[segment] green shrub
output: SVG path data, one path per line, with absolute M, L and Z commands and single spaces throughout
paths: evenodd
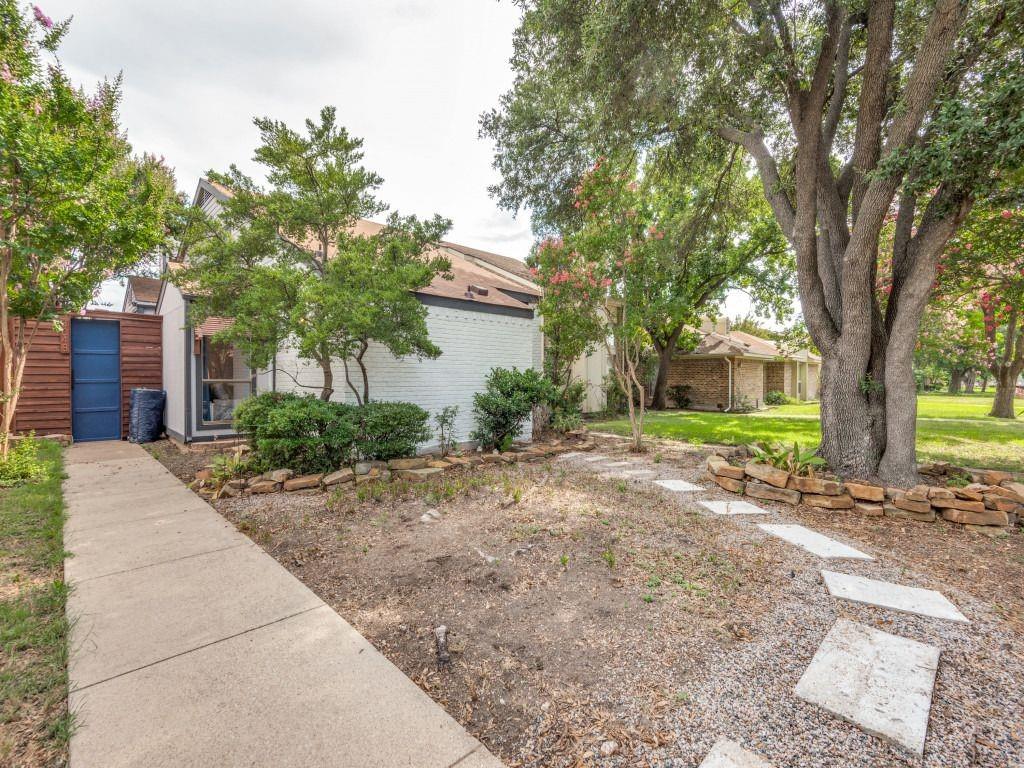
M 764 397 L 764 401 L 766 405 L 778 406 L 787 404 L 794 401 L 782 391 L 768 391 Z
M 39 479 L 43 474 L 44 466 L 38 455 L 38 444 L 33 434 L 18 440 L 12 440 L 11 445 L 7 459 L 0 461 L 0 487 L 12 487 L 30 481 Z
M 245 400 L 235 411 L 235 428 L 249 436 L 253 452 L 252 466 L 257 470 L 288 468 L 300 473 L 328 472 L 353 461 L 355 454 L 356 426 L 353 416 L 354 407 L 343 403 L 327 402 L 311 396 L 303 396 L 287 393 L 265 393 Z
M 684 384 L 670 386 L 667 392 L 669 397 L 675 404 L 679 408 L 688 408 L 692 401 L 691 394 L 692 386 Z
M 487 378 L 485 391 L 475 394 L 473 411 L 476 425 L 471 437 L 486 448 L 506 448 L 520 431 L 535 405 L 553 400 L 553 387 L 550 381 L 534 370 L 493 368 Z
M 547 404 L 551 414 L 550 422 L 552 429 L 558 432 L 566 432 L 581 426 L 583 422 L 582 415 L 582 404 L 586 394 L 586 382 L 579 381 L 571 383 L 564 387 L 557 387 L 552 384 Z
M 360 459 L 383 460 L 414 454 L 418 444 L 429 439 L 431 432 L 427 424 L 430 415 L 416 404 L 401 402 L 371 402 L 360 406 L 324 401 L 312 396 L 302 396 L 289 393 L 263 393 L 244 401 L 235 412 L 235 429 L 249 436 L 253 452 L 250 467 L 256 471 L 287 467 L 299 473 L 329 472 Z
M 404 402 L 369 402 L 353 410 L 356 426 L 356 448 L 361 458 L 372 460 L 387 460 L 415 454 L 417 445 L 431 438 L 432 432 L 428 425 L 429 413 L 415 404 Z

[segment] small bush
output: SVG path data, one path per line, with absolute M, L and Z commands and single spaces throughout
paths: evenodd
M 235 410 L 235 428 L 249 436 L 253 450 L 252 466 L 256 470 L 288 468 L 300 473 L 329 472 L 353 461 L 356 442 L 356 425 L 352 406 L 342 403 L 322 401 L 312 396 L 302 396 L 286 393 L 264 393 L 246 400 Z
M 732 413 L 750 413 L 755 411 L 756 407 L 749 397 L 745 395 L 739 395 L 734 398 L 733 406 L 731 410 Z
M 0 487 L 12 487 L 41 478 L 44 470 L 44 466 L 38 455 L 38 444 L 33 434 L 18 440 L 12 440 L 11 445 L 7 459 L 0 461 Z
M 458 413 L 458 406 L 447 406 L 435 414 L 434 419 L 436 426 L 436 434 L 440 451 L 442 457 L 446 456 L 453 451 L 456 445 L 456 441 L 454 435 L 454 423 Z
M 370 460 L 387 460 L 414 454 L 418 444 L 430 439 L 432 433 L 428 425 L 429 413 L 413 403 L 403 402 L 369 402 L 353 410 L 357 425 L 356 450 L 362 458 Z
M 551 401 L 553 388 L 550 381 L 534 370 L 493 368 L 488 376 L 485 391 L 475 394 L 473 410 L 476 426 L 471 437 L 486 448 L 507 447 L 519 432 L 535 405 Z
M 794 401 L 782 391 L 770 391 L 764 395 L 764 401 L 766 405 L 776 406 L 785 405 Z
M 568 384 L 563 389 L 552 385 L 549 399 L 547 403 L 551 413 L 551 428 L 558 432 L 566 432 L 582 426 L 582 404 L 586 395 L 586 382 L 579 381 Z
M 692 402 L 691 393 L 692 388 L 691 385 L 682 384 L 669 387 L 667 392 L 669 397 L 675 404 L 679 408 L 688 408 Z

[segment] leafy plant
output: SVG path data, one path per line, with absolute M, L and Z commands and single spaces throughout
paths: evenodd
M 454 423 L 458 413 L 458 406 L 452 405 L 445 407 L 435 414 L 434 418 L 439 447 L 442 457 L 446 456 L 453 451 L 457 443 L 454 436 Z
M 533 369 L 520 370 L 516 369 L 493 368 L 487 378 L 485 391 L 475 394 L 473 411 L 476 425 L 471 437 L 486 448 L 507 447 L 519 432 L 535 405 L 551 401 L 553 387 L 550 381 Z
M 614 569 L 616 564 L 616 557 L 614 552 L 610 548 L 605 550 L 601 554 L 601 559 L 605 562 L 609 569 Z
M 8 488 L 39 479 L 43 475 L 44 465 L 39 456 L 39 446 L 33 434 L 11 442 L 13 446 L 5 459 L 0 459 L 0 487 Z
M 766 393 L 764 399 L 765 404 L 775 406 L 785 405 L 793 401 L 788 395 L 781 391 L 774 390 Z
M 801 449 L 799 443 L 794 441 L 792 447 L 785 446 L 780 443 L 771 443 L 763 442 L 749 445 L 748 448 L 753 458 L 762 463 L 788 471 L 793 475 L 814 477 L 815 470 L 827 465 L 826 461 L 816 454 L 816 448 Z
M 691 394 L 692 389 L 691 385 L 683 384 L 670 386 L 667 391 L 668 395 L 678 408 L 685 408 L 689 407 L 692 401 Z
M 355 442 L 356 450 L 361 458 L 371 460 L 387 460 L 414 454 L 418 445 L 430 439 L 431 431 L 428 426 L 429 414 L 419 406 L 409 402 L 384 402 L 370 401 L 352 410 L 357 427 Z

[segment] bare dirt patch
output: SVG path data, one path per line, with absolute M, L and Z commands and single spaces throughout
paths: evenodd
M 775 578 L 763 565 L 775 545 L 749 546 L 735 541 L 712 520 L 671 508 L 661 496 L 549 463 L 488 468 L 433 484 L 346 490 L 339 494 L 284 494 L 219 501 L 218 508 L 326 600 L 419 685 L 511 765 L 571 765 L 613 740 L 619 753 L 631 754 L 634 746 L 663 747 L 673 741 L 678 708 L 685 703 L 674 680 L 713 650 L 725 650 L 750 638 L 751 624 L 770 604 Z M 447 625 L 454 662 L 450 669 L 438 669 L 432 629 Z M 433 508 L 441 518 L 423 523 L 420 518 Z
M 762 504 L 776 511 L 772 522 L 800 522 L 856 545 L 860 542 L 879 558 L 874 563 L 827 563 L 764 534 L 751 521 L 701 515 L 692 495 L 665 493 L 648 482 L 658 477 L 708 484 L 702 476 L 707 449 L 670 443 L 655 446 L 643 457 L 629 457 L 621 443 L 609 441 L 599 451 L 654 473 L 642 480 L 600 479 L 603 470 L 577 459 L 451 471 L 439 483 L 366 485 L 332 494 L 317 491 L 223 499 L 213 503 L 228 518 L 328 602 L 424 690 L 510 766 L 696 766 L 719 735 L 734 738 L 780 767 L 923 765 L 858 729 L 794 697 L 793 689 L 828 629 L 841 616 L 940 647 L 942 652 L 924 763 L 929 768 L 1024 765 L 1024 659 L 1020 631 L 1000 607 L 1015 605 L 981 584 L 995 583 L 1000 570 L 1015 575 L 1016 542 L 940 537 L 941 550 L 926 527 Z M 971 626 L 893 613 L 831 599 L 821 584 L 821 567 L 943 590 L 971 619 Z M 449 628 L 453 665 L 439 668 L 433 631 L 440 624 Z M 993 570 L 993 582 L 957 576 L 957 563 Z M 713 486 L 698 498 L 729 498 Z M 199 467 L 177 466 L 187 479 Z

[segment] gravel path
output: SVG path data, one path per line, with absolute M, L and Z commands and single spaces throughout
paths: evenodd
M 905 566 L 881 550 L 847 538 L 847 542 L 877 557 L 874 561 L 824 561 L 796 547 L 787 547 L 782 558 L 769 565 L 788 575 L 788 584 L 776 598 L 774 608 L 749 625 L 749 640 L 715 652 L 698 667 L 672 671 L 670 684 L 678 686 L 678 698 L 687 703 L 675 729 L 677 756 L 664 762 L 660 748 L 643 755 L 650 766 L 695 766 L 720 736 L 732 738 L 777 766 L 831 767 L 921 765 L 931 768 L 1024 766 L 1024 662 L 1021 639 L 989 604 Z M 820 643 L 838 618 L 846 618 L 887 632 L 934 645 L 942 651 L 934 693 L 923 763 L 794 696 L 794 688 Z M 941 591 L 972 621 L 969 626 L 832 599 L 819 576 L 822 568 Z M 663 461 L 655 464 L 650 456 L 632 458 L 636 468 L 655 470 L 657 474 L 634 482 L 673 477 L 714 488 L 701 494 L 664 493 L 667 498 L 684 509 L 698 511 L 697 499 L 736 499 L 707 482 L 698 462 Z M 766 536 L 755 524 L 759 522 L 812 524 L 787 513 L 786 506 L 758 502 L 777 514 L 743 519 L 715 517 L 741 547 L 760 547 Z M 608 454 L 621 455 L 608 444 L 599 449 Z M 588 467 L 600 473 L 601 464 Z

